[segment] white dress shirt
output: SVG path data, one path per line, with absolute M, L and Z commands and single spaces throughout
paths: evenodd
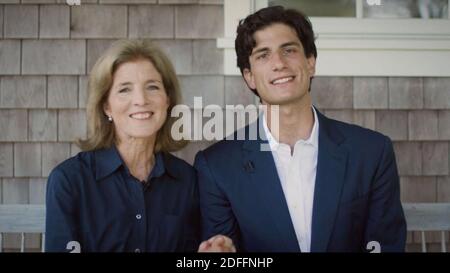
M 310 252 L 313 201 L 317 166 L 318 150 L 319 123 L 315 109 L 312 107 L 314 118 L 314 123 L 311 134 L 307 140 L 299 140 L 295 143 L 293 155 L 291 155 L 291 150 L 289 144 L 280 143 L 273 137 L 268 128 L 266 122 L 266 118 L 263 114 L 263 125 L 274 160 L 284 194 L 300 248 L 302 252 Z

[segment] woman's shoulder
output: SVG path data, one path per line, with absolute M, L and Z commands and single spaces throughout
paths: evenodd
M 169 153 L 165 153 L 164 156 L 164 162 L 166 166 L 165 166 L 168 170 L 170 172 L 176 176 L 179 177 L 195 176 L 196 172 L 192 165 L 189 164 L 189 163 L 182 159 L 174 155 Z
M 92 164 L 93 160 L 92 160 L 94 152 L 79 152 L 78 154 L 67 159 L 57 165 L 50 173 L 48 177 L 47 186 L 47 190 L 50 195 L 73 194 L 71 195 L 77 196 L 81 192 L 80 189 L 85 182 L 92 176 Z
M 83 172 L 83 171 L 92 169 L 93 164 L 94 162 L 93 158 L 94 158 L 95 151 L 83 151 L 63 161 L 56 166 L 52 171 L 49 176 L 50 177 L 53 175 L 62 175 L 70 177 L 73 177 Z

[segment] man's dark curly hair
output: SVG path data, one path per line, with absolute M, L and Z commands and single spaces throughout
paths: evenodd
M 244 19 L 240 21 L 237 30 L 237 36 L 235 42 L 235 48 L 237 56 L 237 64 L 243 76 L 244 69 L 250 69 L 249 58 L 256 44 L 256 42 L 253 36 L 255 32 L 276 23 L 281 23 L 291 27 L 295 30 L 302 44 L 307 59 L 313 55 L 317 59 L 317 50 L 314 42 L 315 40 L 313 29 L 309 19 L 302 13 L 293 9 L 286 9 L 281 6 L 271 6 L 260 10 L 255 13 L 248 16 Z

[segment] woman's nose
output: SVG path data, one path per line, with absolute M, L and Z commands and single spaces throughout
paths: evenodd
M 147 104 L 147 100 L 145 92 L 142 88 L 137 88 L 134 93 L 133 96 L 133 104 L 136 105 L 143 105 Z

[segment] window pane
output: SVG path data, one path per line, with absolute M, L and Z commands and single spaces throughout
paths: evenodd
M 447 5 L 449 0 L 378 0 L 380 1 L 363 1 L 364 5 L 364 17 L 369 18 L 427 18 L 448 18 Z M 369 6 L 368 2 L 375 3 Z M 379 5 L 375 4 L 378 2 Z
M 281 5 L 287 8 L 293 8 L 301 11 L 309 17 L 313 16 L 324 17 L 356 17 L 356 0 L 332 0 L 334 1 L 326 0 L 269 0 L 269 6 Z

